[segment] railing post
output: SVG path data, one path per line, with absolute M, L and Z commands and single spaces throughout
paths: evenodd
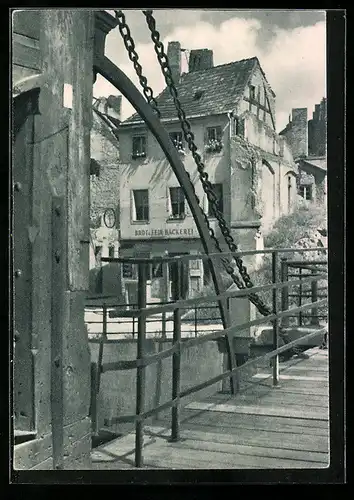
M 194 314 L 194 325 L 195 337 L 197 337 L 197 308 L 195 305 Z
M 102 329 L 102 335 L 100 340 L 98 357 L 97 370 L 97 385 L 96 383 L 97 394 L 98 394 L 100 387 L 101 370 L 103 358 L 103 350 L 104 342 L 106 341 L 107 337 L 107 308 L 106 304 L 103 303 L 102 312 L 103 310 Z
M 302 303 L 302 295 L 303 289 L 302 282 L 299 286 L 299 291 L 298 306 L 301 307 Z M 301 310 L 299 313 L 299 326 L 302 326 L 303 322 L 303 315 Z M 302 269 L 300 266 L 299 271 L 299 276 L 300 282 L 302 279 Z
M 282 311 L 285 311 L 289 309 L 289 288 L 287 285 L 286 287 L 282 287 L 281 300 Z M 288 280 L 288 264 L 287 259 L 283 257 L 282 259 L 281 257 L 281 281 L 283 282 L 287 282 Z M 289 319 L 288 317 L 284 317 L 282 321 L 282 327 L 287 327 L 289 324 Z
M 162 297 L 164 302 L 168 302 L 169 300 L 169 288 L 168 263 L 164 261 L 162 263 Z M 164 311 L 162 314 L 162 338 L 165 339 L 166 337 L 166 314 Z
M 311 301 L 312 303 L 317 302 L 318 298 L 318 282 L 319 281 L 315 280 L 311 282 Z M 311 325 L 315 325 L 318 326 L 319 324 L 319 318 L 317 317 L 318 311 L 318 309 L 319 308 L 315 307 L 311 309 Z M 312 276 L 316 276 L 318 272 L 314 269 L 312 269 L 311 272 Z
M 277 386 L 279 382 L 279 355 L 276 355 L 273 359 L 272 369 L 273 373 L 273 386 Z M 273 284 L 277 284 L 278 258 L 278 252 L 274 251 L 272 254 L 272 280 Z M 279 340 L 279 319 L 275 318 L 273 322 L 273 350 L 276 350 L 278 348 Z M 278 306 L 277 299 L 278 297 L 277 288 L 273 288 L 272 293 L 273 310 L 273 314 L 278 314 Z
M 172 362 L 172 399 L 178 398 L 180 393 L 180 377 L 181 361 L 180 348 L 177 351 L 173 353 Z M 180 408 L 180 404 L 178 400 L 176 405 L 172 407 L 171 441 L 178 441 L 180 438 L 179 418 Z M 174 321 L 173 334 L 173 345 L 178 344 L 180 347 L 181 337 L 181 312 L 179 308 L 174 310 L 173 317 Z M 177 282 L 175 288 L 174 300 L 178 301 L 180 297 L 181 291 L 180 281 L 181 277 L 181 262 L 178 260 L 177 267 Z
M 136 415 L 139 417 L 144 412 L 145 386 L 145 366 L 137 366 L 136 387 Z M 138 311 L 146 307 L 146 263 L 138 263 Z M 143 467 L 143 458 L 142 454 L 143 442 L 143 431 L 144 423 L 141 419 L 136 421 L 135 452 L 135 467 Z M 138 328 L 137 351 L 137 359 L 143 359 L 144 355 L 144 348 L 146 333 L 146 314 L 140 314 L 138 318 Z

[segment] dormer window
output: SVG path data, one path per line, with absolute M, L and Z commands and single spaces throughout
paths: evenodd
M 202 90 L 197 90 L 194 95 L 193 99 L 195 100 L 199 100 L 202 96 L 204 93 L 204 91 Z
M 255 100 L 256 96 L 256 90 L 254 85 L 249 85 L 249 97 L 251 100 Z
M 134 159 L 141 158 L 145 158 L 146 156 L 146 137 L 145 135 L 142 135 L 138 136 L 134 136 L 132 140 L 132 158 Z

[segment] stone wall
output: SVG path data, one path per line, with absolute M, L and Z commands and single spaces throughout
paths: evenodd
M 99 427 L 103 428 L 106 421 L 114 417 L 134 414 L 136 401 L 136 370 L 126 370 L 122 371 L 113 371 L 102 374 L 98 402 L 98 415 Z M 219 352 L 217 342 L 209 341 L 197 346 L 193 346 L 181 352 L 181 391 L 223 373 L 223 354 Z M 146 368 L 145 395 L 146 393 L 145 411 L 172 399 L 172 357 L 162 360 L 160 368 L 156 362 Z M 104 346 L 103 357 L 103 363 L 113 362 L 119 360 L 127 360 L 136 359 L 137 345 L 135 340 L 107 341 Z M 145 353 L 151 355 L 171 347 L 171 341 L 165 341 L 149 339 L 145 341 Z M 214 394 L 222 388 L 220 382 L 182 400 L 182 406 L 193 400 Z M 116 424 L 110 428 L 118 433 L 123 433 L 133 428 L 134 424 Z M 92 363 L 97 363 L 98 355 L 98 341 L 90 341 Z M 171 410 L 166 410 L 165 414 L 170 414 Z

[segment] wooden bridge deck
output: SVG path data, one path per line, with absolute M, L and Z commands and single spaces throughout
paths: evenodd
M 280 365 L 280 384 L 277 388 L 272 388 L 271 369 L 266 373 L 259 373 L 253 377 L 242 392 L 235 396 L 218 393 L 206 399 L 190 403 L 181 411 L 181 441 L 173 443 L 169 442 L 170 431 L 168 419 L 160 420 L 157 425 L 144 427 L 144 468 L 191 469 L 300 468 L 323 468 L 328 466 L 329 456 L 329 432 L 328 351 L 315 348 L 307 351 L 309 359 L 293 359 Z M 134 450 L 135 434 L 131 433 L 92 450 L 92 469 L 122 469 L 134 467 Z

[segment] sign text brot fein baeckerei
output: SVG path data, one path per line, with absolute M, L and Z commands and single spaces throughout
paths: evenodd
M 197 236 L 196 231 L 192 228 L 166 228 L 162 229 L 135 229 L 135 237 L 161 237 L 180 236 L 184 237 Z

